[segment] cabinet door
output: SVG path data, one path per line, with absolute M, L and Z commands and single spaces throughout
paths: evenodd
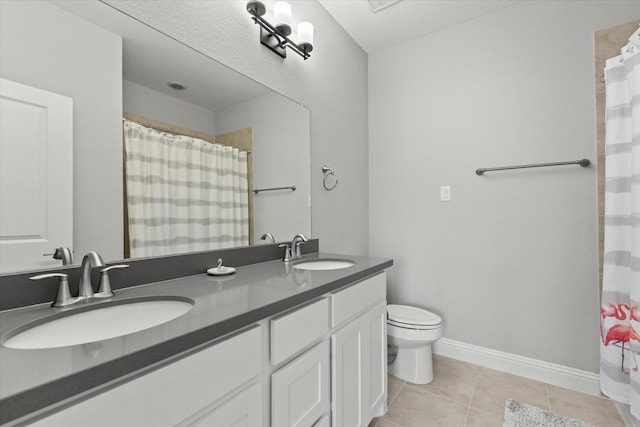
M 262 421 L 262 397 L 260 385 L 256 384 L 250 388 L 214 410 L 189 426 L 193 427 L 250 427 L 259 426 Z
M 329 342 L 325 341 L 307 352 L 273 374 L 271 386 L 272 406 L 272 426 L 276 427 L 303 426 L 310 426 L 330 409 L 329 368 Z
M 383 301 L 374 308 L 368 313 L 369 319 L 370 340 L 369 353 L 370 368 L 369 373 L 369 408 L 368 419 L 381 416 L 386 412 L 387 400 L 387 344 L 386 301 Z
M 329 416 L 324 416 L 313 425 L 313 427 L 330 427 L 330 421 Z
M 331 336 L 332 354 L 332 427 L 366 427 L 368 423 L 367 417 L 368 407 L 368 389 L 369 359 L 367 355 L 369 351 L 369 318 L 366 314 L 349 323 Z

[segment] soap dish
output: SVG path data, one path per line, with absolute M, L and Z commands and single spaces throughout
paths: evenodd
M 219 276 L 228 275 L 235 273 L 235 268 L 231 267 L 222 266 L 220 267 L 211 268 L 207 270 L 207 274 L 215 276 Z
M 215 276 L 220 276 L 229 275 L 235 273 L 235 268 L 231 267 L 222 266 L 222 258 L 218 259 L 218 263 L 217 267 L 213 268 L 210 268 L 207 270 L 207 274 Z

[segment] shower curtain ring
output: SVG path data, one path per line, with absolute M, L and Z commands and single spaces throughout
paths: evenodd
M 325 165 L 325 166 L 322 167 L 322 171 L 325 175 L 323 181 L 323 186 L 325 190 L 330 191 L 334 189 L 337 185 L 338 184 L 338 180 L 336 179 L 335 183 L 330 188 L 327 184 L 327 181 L 328 177 L 334 175 L 334 173 L 333 169 Z

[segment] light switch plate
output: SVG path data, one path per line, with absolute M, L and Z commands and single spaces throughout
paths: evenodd
M 440 201 L 451 201 L 451 187 L 449 186 L 441 186 L 440 189 Z

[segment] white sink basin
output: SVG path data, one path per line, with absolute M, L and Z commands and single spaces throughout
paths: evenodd
M 348 260 L 336 259 L 319 259 L 315 260 L 303 261 L 293 265 L 293 267 L 297 269 L 308 270 L 332 270 L 345 268 L 353 266 L 354 262 Z
M 174 319 L 184 314 L 193 308 L 193 302 L 185 299 L 161 299 L 143 300 L 137 299 L 129 302 L 104 303 L 93 308 L 68 314 L 62 313 L 43 323 L 39 321 L 32 326 L 28 324 L 18 328 L 19 332 L 11 334 L 3 343 L 4 346 L 17 349 L 41 349 L 62 347 L 100 341 L 133 333 L 156 326 Z

